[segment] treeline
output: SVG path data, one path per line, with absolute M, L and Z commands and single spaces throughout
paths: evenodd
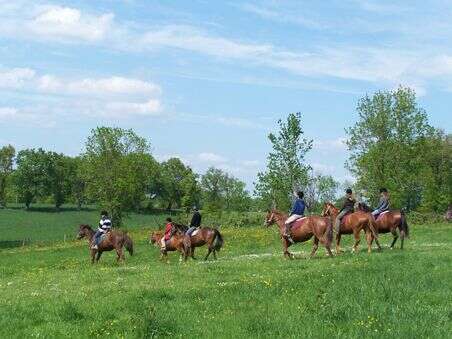
M 197 206 L 207 211 L 238 211 L 261 210 L 273 207 L 285 211 L 290 208 L 293 190 L 302 190 L 310 212 L 318 212 L 323 201 L 334 201 L 338 195 L 340 184 L 333 177 L 314 173 L 312 168 L 306 161 L 306 156 L 312 148 L 313 141 L 304 136 L 302 116 L 299 112 L 278 121 L 278 130 L 268 136 L 272 149 L 268 155 L 266 169 L 258 174 L 253 196 L 246 190 L 244 182 L 217 168 L 211 168 L 201 175 L 175 157 L 159 163 L 152 155 L 149 142 L 132 131 L 119 128 L 99 127 L 92 131 L 85 144 L 85 152 L 75 157 L 40 149 L 27 149 L 16 152 L 12 146 L 6 146 L 0 149 L 0 206 L 6 206 L 7 202 L 21 202 L 28 208 L 35 202 L 53 203 L 58 210 L 63 203 L 75 203 L 80 207 L 86 204 L 95 204 L 110 211 L 118 225 L 125 211 L 148 209 L 188 209 Z M 378 92 L 371 96 L 366 96 L 359 101 L 357 109 L 359 117 L 357 122 L 346 131 L 350 157 L 346 165 L 356 178 L 356 182 L 351 184 L 361 199 L 367 200 L 372 205 L 377 204 L 379 187 L 387 187 L 391 193 L 392 207 L 410 210 L 444 212 L 452 201 L 452 137 L 429 124 L 426 112 L 417 105 L 414 92 L 406 87 L 391 91 Z
M 65 203 L 73 203 L 79 206 L 96 203 L 112 212 L 118 222 L 125 211 L 158 208 L 166 209 L 202 207 L 207 210 L 230 210 L 241 211 L 250 209 L 254 202 L 245 187 L 245 183 L 218 168 L 209 168 L 204 175 L 199 175 L 177 158 L 172 158 L 159 163 L 151 154 L 149 142 L 132 131 L 118 128 L 100 127 L 93 130 L 86 143 L 86 149 L 81 155 L 74 157 L 41 149 L 25 149 L 15 153 L 13 146 L 6 146 L 0 149 L 0 204 L 5 207 L 8 202 L 17 201 L 23 203 L 28 208 L 35 202 L 53 203 L 58 210 Z
M 352 126 L 345 130 L 350 157 L 346 165 L 356 178 L 356 182 L 349 184 L 361 200 L 365 200 L 373 206 L 377 204 L 379 196 L 379 188 L 385 187 L 390 191 L 392 207 L 423 212 L 444 212 L 452 202 L 452 136 L 429 124 L 426 112 L 418 106 L 414 92 L 408 88 L 401 87 L 395 90 L 378 92 L 371 96 L 367 95 L 360 100 L 357 107 L 358 121 Z M 311 175 L 311 168 L 306 161 L 306 154 L 312 149 L 312 140 L 304 137 L 301 114 L 289 114 L 288 119 L 279 121 L 279 132 L 268 135 L 273 149 L 268 156 L 266 171 L 259 173 L 256 185 L 256 193 L 263 205 L 274 206 L 286 211 L 290 204 L 290 193 L 295 189 L 302 189 L 310 196 L 318 196 L 317 201 L 333 200 L 330 188 L 338 188 L 330 178 L 317 178 Z

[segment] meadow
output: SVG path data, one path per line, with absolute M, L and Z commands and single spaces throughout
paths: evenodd
M 127 255 L 125 264 L 116 264 L 114 252 L 105 253 L 98 265 L 90 265 L 86 241 L 74 240 L 78 223 L 96 223 L 99 213 L 93 209 L 78 211 L 68 208 L 58 213 L 39 207 L 29 212 L 14 208 L 0 211 L 0 338 L 21 337 L 94 337 L 135 338 L 151 337 L 226 338 L 259 337 L 264 338 L 287 337 L 295 338 L 320 337 L 412 338 L 417 337 L 442 338 L 452 337 L 452 224 L 433 224 L 411 225 L 411 237 L 406 242 L 406 249 L 388 250 L 391 236 L 381 235 L 384 251 L 367 254 L 363 246 L 358 254 L 350 253 L 351 238 L 346 237 L 344 254 L 329 259 L 320 247 L 316 258 L 308 259 L 311 243 L 293 246 L 298 258 L 290 261 L 282 257 L 277 229 L 255 224 L 248 227 L 238 227 L 231 223 L 220 227 L 226 241 L 217 261 L 190 261 L 179 265 L 177 254 L 171 253 L 169 263 L 160 262 L 158 249 L 148 244 L 148 233 L 162 224 L 165 214 L 131 214 L 125 225 L 135 242 L 135 256 Z M 205 252 L 205 248 L 197 249 L 199 260 Z M 30 243 L 22 246 L 21 239 L 30 238 Z M 186 215 L 178 215 L 185 222 Z

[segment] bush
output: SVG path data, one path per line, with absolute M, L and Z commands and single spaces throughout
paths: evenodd
M 428 224 L 439 223 L 444 222 L 444 215 L 433 212 L 421 212 L 413 211 L 407 214 L 408 223 L 415 224 Z

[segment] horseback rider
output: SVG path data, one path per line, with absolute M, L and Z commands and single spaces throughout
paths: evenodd
M 98 249 L 98 246 L 102 235 L 105 234 L 110 231 L 112 227 L 112 223 L 107 211 L 102 211 L 101 214 L 101 218 L 99 222 L 99 226 L 94 236 L 94 243 L 92 247 L 92 249 Z
M 306 206 L 306 205 L 303 199 L 304 195 L 303 191 L 293 192 L 295 198 L 292 209 L 290 215 L 285 222 L 285 228 L 283 236 L 291 242 L 293 243 L 293 241 L 290 235 L 291 229 L 291 224 L 298 219 L 303 217 Z
M 187 235 L 191 236 L 191 235 L 196 229 L 200 227 L 201 223 L 202 217 L 197 207 L 195 206 L 193 210 L 194 210 L 194 212 L 190 223 L 189 228 L 186 233 Z
M 335 221 L 335 225 L 334 229 L 336 233 L 340 233 L 340 225 L 344 216 L 349 213 L 352 213 L 354 210 L 354 205 L 356 202 L 355 198 L 353 197 L 353 193 L 351 189 L 352 188 L 347 188 L 346 191 L 346 195 L 344 198 L 343 206 L 340 210 L 339 214 L 337 216 Z
M 167 223 L 166 223 L 164 235 L 161 240 L 161 249 L 163 252 L 166 251 L 166 242 L 171 239 L 173 228 L 173 223 L 171 218 L 169 217 L 165 219 Z
M 380 188 L 380 199 L 378 207 L 371 213 L 374 217 L 376 220 L 380 214 L 384 212 L 389 210 L 390 207 L 389 196 L 388 192 L 386 188 Z

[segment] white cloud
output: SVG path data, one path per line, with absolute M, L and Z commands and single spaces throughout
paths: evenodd
M 15 117 L 19 114 L 18 113 L 17 109 L 10 107 L 0 107 L 0 120 L 6 119 L 10 119 Z
M 78 9 L 74 8 L 57 6 L 44 6 L 36 10 L 37 14 L 31 18 L 24 20 L 23 25 L 20 29 L 25 33 L 34 36 L 45 39 L 54 40 L 64 40 L 69 41 L 74 40 L 79 40 L 91 42 L 103 40 L 113 25 L 114 15 L 110 13 L 99 15 L 94 15 L 83 13 Z
M 330 150 L 335 152 L 341 150 L 346 150 L 347 148 L 346 141 L 348 140 L 344 137 L 339 137 L 335 139 L 315 139 L 313 143 L 313 147 L 314 149 L 323 150 Z
M 213 153 L 207 152 L 203 152 L 198 155 L 198 159 L 201 161 L 206 162 L 217 164 L 220 163 L 224 163 L 228 161 L 228 159 L 220 155 Z
M 157 115 L 161 113 L 161 104 L 159 100 L 155 99 L 151 99 L 146 102 L 141 103 L 129 102 L 117 102 L 107 103 L 106 108 L 106 114 L 109 115 L 121 116 L 130 115 L 153 116 Z
M 35 74 L 34 70 L 27 68 L 15 68 L 7 70 L 0 70 L 0 88 L 6 88 L 15 89 L 21 87 L 34 78 Z

